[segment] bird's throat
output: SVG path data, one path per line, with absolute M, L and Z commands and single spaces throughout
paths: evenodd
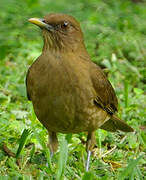
M 73 52 L 78 51 L 78 50 L 83 48 L 84 47 L 85 47 L 83 42 L 77 41 L 71 38 L 65 38 L 64 36 L 64 38 L 58 35 L 59 34 L 54 34 L 51 32 L 44 31 L 43 34 L 44 43 L 43 50 L 45 52 L 51 51 L 52 53 L 63 52 L 70 52 L 68 51 Z M 80 45 L 81 47 L 78 46 Z

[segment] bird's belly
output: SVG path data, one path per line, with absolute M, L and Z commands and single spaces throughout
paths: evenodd
M 38 100 L 40 102 L 36 103 L 33 103 L 34 105 L 35 112 L 38 118 L 47 129 L 49 131 L 65 133 L 77 133 L 87 131 L 92 131 L 96 129 L 102 125 L 106 120 L 107 116 L 107 113 L 99 107 L 96 107 L 88 98 L 88 102 L 81 97 L 76 98 L 72 94 L 65 93 L 65 95 L 53 97 L 52 96 L 48 97 L 45 97 Z M 46 106 L 46 101 L 48 99 L 48 103 Z
M 94 89 L 91 81 L 87 72 L 82 71 L 82 74 L 79 70 L 75 70 L 74 75 L 69 71 L 67 74 L 61 71 L 60 68 L 56 69 L 46 69 L 46 71 L 44 66 L 44 71 L 39 74 L 34 74 L 38 76 L 33 81 L 33 88 L 31 97 L 36 115 L 40 122 L 50 131 L 66 133 L 76 133 L 86 131 L 91 131 L 98 128 L 102 124 L 103 124 L 106 118 L 107 114 L 105 111 L 98 107 L 96 107 L 93 101 L 96 96 L 96 93 Z M 52 78 L 52 74 L 55 76 Z

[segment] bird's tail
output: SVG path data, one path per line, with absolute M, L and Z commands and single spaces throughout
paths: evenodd
M 133 128 L 132 128 L 124 121 L 119 118 L 115 115 L 112 115 L 111 118 L 112 119 L 110 119 L 103 124 L 100 128 L 108 131 L 115 132 L 116 130 L 120 130 L 126 132 L 132 132 L 134 131 Z

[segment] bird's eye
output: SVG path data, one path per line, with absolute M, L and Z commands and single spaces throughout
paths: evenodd
M 68 22 L 65 21 L 63 24 L 63 27 L 67 27 L 68 26 Z
M 45 19 L 42 19 L 42 22 L 45 23 L 46 23 Z

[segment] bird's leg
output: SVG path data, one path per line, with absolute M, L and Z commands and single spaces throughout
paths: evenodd
M 58 141 L 57 136 L 55 132 L 48 132 L 48 136 L 49 144 L 48 145 L 50 150 L 51 156 L 51 158 L 56 151 L 57 151 L 58 147 Z
M 90 158 L 93 147 L 94 148 L 96 141 L 95 136 L 95 132 L 93 131 L 88 133 L 86 146 L 87 154 L 86 169 L 87 172 L 89 170 Z

